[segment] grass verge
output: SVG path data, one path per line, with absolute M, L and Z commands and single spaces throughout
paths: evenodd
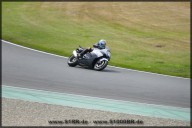
M 65 56 L 71 55 L 73 50 L 80 44 L 85 47 L 88 47 L 95 43 L 100 39 L 106 39 L 111 50 L 112 54 L 110 65 L 157 73 L 190 78 L 190 2 L 2 2 L 2 35 L 3 39 L 25 46 L 44 51 Z

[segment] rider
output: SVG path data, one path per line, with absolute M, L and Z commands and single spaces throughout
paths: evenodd
M 105 49 L 107 41 L 106 43 L 106 40 L 101 39 L 98 43 L 94 44 L 93 47 L 96 48 L 101 49 L 99 50 Z M 93 50 L 93 49 L 89 47 L 90 48 L 88 48 L 84 50 L 80 53 L 78 54 L 78 58 L 82 58 L 81 57 L 88 52 L 94 51 Z

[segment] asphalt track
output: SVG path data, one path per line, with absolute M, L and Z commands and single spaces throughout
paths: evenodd
M 112 67 L 108 67 L 102 71 L 96 71 L 79 67 L 69 67 L 67 64 L 67 59 L 27 49 L 10 44 L 6 43 L 2 41 L 2 83 L 3 85 L 36 89 L 56 92 L 60 92 L 83 95 L 104 98 L 120 100 L 138 102 L 152 104 L 165 105 L 178 107 L 189 108 L 190 106 L 190 79 L 185 79 L 176 77 L 172 77 L 160 75 L 121 69 Z

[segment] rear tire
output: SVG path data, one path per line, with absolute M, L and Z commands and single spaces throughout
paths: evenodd
M 78 63 L 78 62 L 77 58 L 73 55 L 68 58 L 68 62 L 67 62 L 70 67 L 75 67 Z
M 100 71 L 104 69 L 104 67 L 105 69 L 108 64 L 108 61 L 106 60 L 100 61 L 100 58 L 99 61 L 98 59 L 94 65 L 94 70 Z

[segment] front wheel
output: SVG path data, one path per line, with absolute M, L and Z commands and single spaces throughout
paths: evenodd
M 95 63 L 94 68 L 95 70 L 100 71 L 104 69 L 104 67 L 105 69 L 108 64 L 108 61 L 107 60 L 103 60 L 101 61 L 100 59 Z
M 78 62 L 77 58 L 73 55 L 69 57 L 68 60 L 68 65 L 72 67 L 75 67 L 78 63 Z

